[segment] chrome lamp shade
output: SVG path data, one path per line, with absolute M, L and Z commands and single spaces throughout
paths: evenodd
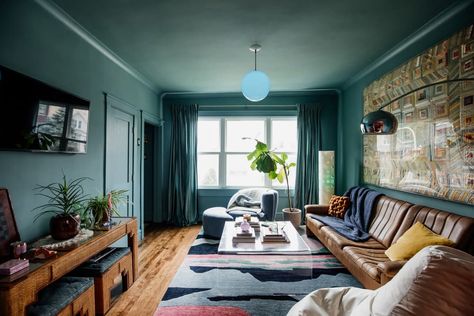
M 361 131 L 363 135 L 387 135 L 394 134 L 397 130 L 398 126 L 398 122 L 396 118 L 392 113 L 386 111 L 380 110 L 369 113 L 362 118 L 360 125 Z

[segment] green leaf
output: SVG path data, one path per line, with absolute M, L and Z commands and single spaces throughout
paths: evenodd
M 247 156 L 247 160 L 251 160 L 256 157 L 256 156 L 258 153 L 257 149 L 256 151 L 255 149 L 254 151 L 248 154 Z
M 280 165 L 284 163 L 278 155 L 272 152 L 269 152 L 269 154 L 276 163 L 280 164 Z
M 268 151 L 268 146 L 264 143 L 261 142 L 257 140 L 256 149 L 262 151 Z
M 272 171 L 268 173 L 268 177 L 272 180 L 273 180 L 277 177 L 277 173 L 274 171 Z
M 282 154 L 281 152 L 281 157 L 283 161 L 286 161 L 288 159 L 288 155 L 284 152 Z
M 288 168 L 295 167 L 296 167 L 296 163 L 294 162 L 293 162 L 289 164 L 288 167 Z
M 285 182 L 284 181 L 285 174 L 284 169 L 285 168 L 281 168 L 277 176 L 277 180 L 281 183 Z
M 252 162 L 250 166 L 250 167 L 252 170 L 256 170 L 257 166 L 256 160 Z

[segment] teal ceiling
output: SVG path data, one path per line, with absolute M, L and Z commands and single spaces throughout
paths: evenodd
M 337 88 L 399 42 L 411 34 L 455 1 L 441 0 L 334 0 L 330 1 L 316 0 L 164 0 L 53 0 L 86 29 L 118 55 L 164 91 L 223 92 L 235 92 L 240 90 L 240 82 L 245 73 L 253 68 L 253 56 L 247 48 L 256 41 L 264 47 L 258 57 L 258 68 L 270 76 L 273 91 L 287 91 L 314 88 Z

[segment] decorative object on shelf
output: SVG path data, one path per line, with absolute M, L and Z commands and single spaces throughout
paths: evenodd
M 318 182 L 319 188 L 319 204 L 329 204 L 329 201 L 335 190 L 335 151 L 319 151 L 319 157 L 318 172 L 319 178 Z
M 263 72 L 257 70 L 257 53 L 261 50 L 261 46 L 259 44 L 255 44 L 249 47 L 250 51 L 254 52 L 254 56 L 255 60 L 254 65 L 254 69 L 246 74 L 242 80 L 241 85 L 241 89 L 243 94 L 249 101 L 256 102 L 260 101 L 266 98 L 269 92 L 270 88 L 270 81 L 267 75 Z
M 22 241 L 18 241 L 10 244 L 10 248 L 11 250 L 10 252 L 12 257 L 16 259 L 20 258 L 21 255 L 26 253 L 27 251 L 27 246 L 26 242 Z
M 32 245 L 32 248 L 42 248 L 50 250 L 61 251 L 66 251 L 79 247 L 80 243 L 92 237 L 94 233 L 92 230 L 86 229 L 81 229 L 79 233 L 75 236 L 69 239 L 60 241 L 51 236 L 47 236 L 34 242 Z
M 284 242 L 286 243 L 291 242 L 290 241 L 284 229 L 286 225 L 285 223 L 282 227 L 279 227 L 279 222 L 274 222 L 276 223 L 272 223 L 267 227 L 263 227 L 262 230 L 261 237 L 261 241 L 265 243 L 270 242 Z
M 110 226 L 111 222 L 112 215 L 120 215 L 118 211 L 118 205 L 124 202 L 126 198 L 125 194 L 128 190 L 112 190 L 106 195 L 100 195 L 90 199 L 87 204 L 87 208 L 92 214 L 94 221 L 94 227 L 106 227 Z
M 87 197 L 82 186 L 83 182 L 91 179 L 84 177 L 78 178 L 70 181 L 63 175 L 62 181 L 53 183 L 46 185 L 38 185 L 35 189 L 38 195 L 45 197 L 49 200 L 46 203 L 35 208 L 40 213 L 35 217 L 35 221 L 41 216 L 52 213 L 55 214 L 50 220 L 50 232 L 53 238 L 59 240 L 69 239 L 75 236 L 79 233 L 81 224 L 81 214 L 86 214 L 84 204 L 87 200 Z
M 10 244 L 20 240 L 19 234 L 16 223 L 8 192 L 8 190 L 4 188 L 0 188 L 0 259 L 4 258 L 8 258 L 10 255 Z
M 257 139 L 253 139 L 256 141 L 255 150 L 247 155 L 247 159 L 251 162 L 251 169 L 267 174 L 271 180 L 277 179 L 276 180 L 281 183 L 286 183 L 288 202 L 289 207 L 283 209 L 283 217 L 285 221 L 291 221 L 294 226 L 297 227 L 301 224 L 301 210 L 293 207 L 288 179 L 291 167 L 296 167 L 296 163 L 288 161 L 288 155 L 283 152 L 279 154 L 274 151 L 269 149 L 267 145 Z M 251 138 L 243 138 L 247 140 Z M 279 165 L 280 169 L 277 170 Z
M 361 125 L 362 132 L 368 135 L 363 138 L 363 179 L 364 183 L 466 204 L 474 205 L 474 68 L 470 66 L 474 55 L 469 51 L 474 44 L 473 25 L 463 29 L 423 52 L 370 84 L 363 92 L 364 112 L 365 116 Z M 384 134 L 389 124 L 381 123 L 375 114 L 381 111 L 390 112 L 398 122 L 398 130 L 392 135 Z
M 244 232 L 249 232 L 249 231 L 251 227 L 247 220 L 244 218 L 241 223 L 240 226 L 241 231 Z
M 260 221 L 258 217 L 254 216 L 247 220 L 247 221 L 250 226 L 255 232 L 259 232 L 260 230 Z M 239 217 L 235 218 L 235 225 L 236 227 L 241 226 L 242 222 L 246 219 L 243 217 Z M 244 214 L 244 216 L 247 215 L 251 215 L 249 214 Z

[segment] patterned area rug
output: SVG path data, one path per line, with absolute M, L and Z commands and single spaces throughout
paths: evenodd
M 193 244 L 186 258 L 174 278 L 155 313 L 155 316 L 185 316 L 268 315 L 285 315 L 294 304 L 310 292 L 320 288 L 331 287 L 350 286 L 361 287 L 361 285 L 319 241 L 303 236 L 311 250 L 311 254 L 294 256 L 288 255 L 217 255 L 219 240 L 207 238 L 200 233 Z

